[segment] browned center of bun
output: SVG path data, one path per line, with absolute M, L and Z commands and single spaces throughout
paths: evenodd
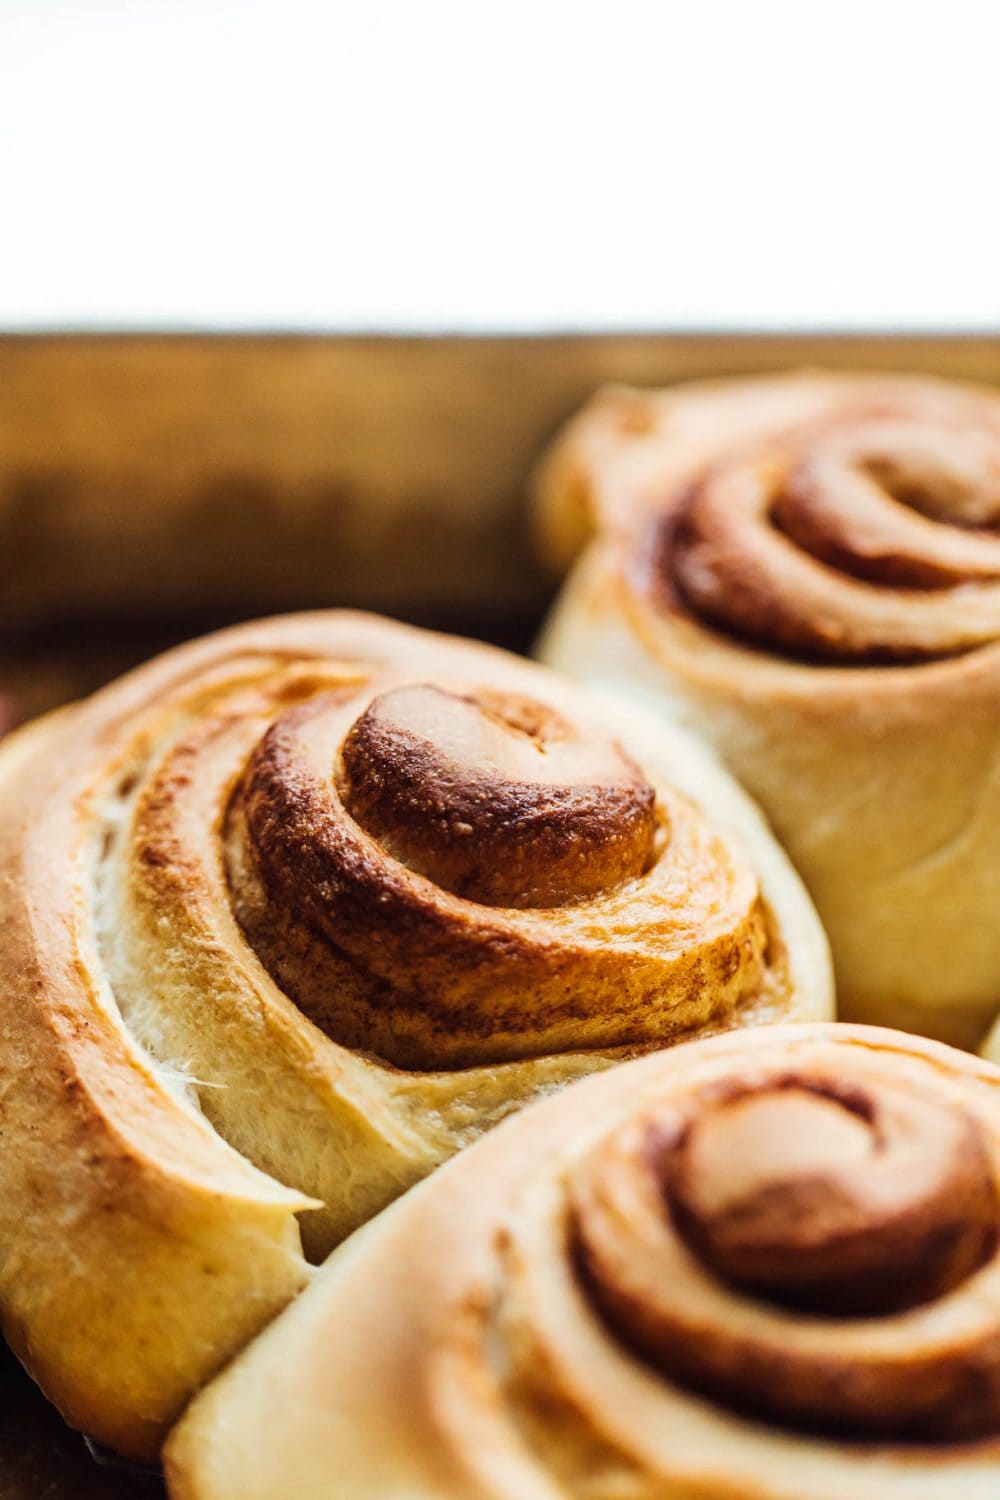
M 643 872 L 652 860 L 656 824 L 654 792 L 631 761 L 610 741 L 583 735 L 556 712 L 536 702 L 507 695 L 460 696 L 430 685 L 397 687 L 375 699 L 353 725 L 343 744 L 341 794 L 349 813 L 401 861 L 445 889 L 475 901 L 497 906 L 547 908 L 597 893 Z
M 982 1136 L 969 1117 L 931 1103 L 888 1095 L 879 1102 L 837 1091 L 836 1087 L 792 1079 L 764 1089 L 739 1092 L 708 1107 L 693 1120 L 662 1160 L 668 1202 L 688 1243 L 714 1272 L 760 1295 L 829 1316 L 889 1313 L 944 1295 L 986 1261 L 997 1237 L 997 1197 Z
M 297 1006 L 331 1037 L 407 1068 L 463 1067 L 572 1050 L 650 1046 L 709 1025 L 724 1025 L 742 1008 L 781 990 L 781 954 L 770 965 L 766 917 L 754 874 L 741 854 L 671 787 L 654 787 L 618 745 L 589 723 L 575 723 L 550 705 L 496 687 L 389 681 L 375 694 L 358 685 L 319 694 L 280 713 L 254 747 L 230 801 L 223 830 L 226 867 L 235 913 L 262 963 Z
M 995 1320 L 936 1319 L 952 1295 L 976 1300 L 967 1284 L 996 1254 L 1000 1211 L 990 1148 L 980 1123 L 953 1102 L 926 1097 L 909 1083 L 854 1087 L 849 1079 L 805 1071 L 716 1084 L 631 1121 L 599 1146 L 577 1170 L 571 1185 L 574 1233 L 587 1290 L 615 1333 L 673 1380 L 741 1410 L 796 1428 L 888 1441 L 974 1439 L 1000 1431 L 1000 1331 Z

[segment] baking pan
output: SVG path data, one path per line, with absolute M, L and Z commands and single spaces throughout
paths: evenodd
M 550 337 L 0 337 L 0 727 L 94 686 L 133 662 L 199 628 L 276 609 L 350 603 L 524 647 L 541 617 L 552 586 L 532 560 L 523 496 L 532 461 L 553 430 L 596 386 L 609 381 L 646 384 L 814 364 L 915 371 L 1000 383 L 1000 334 L 976 336 L 638 335 Z M 136 1500 L 162 1495 L 157 1479 L 96 1460 L 45 1403 L 8 1354 L 0 1357 L 0 1497 L 4 1500 Z

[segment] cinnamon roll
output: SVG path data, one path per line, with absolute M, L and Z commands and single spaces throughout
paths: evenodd
M 85 701 L 9 738 L 0 753 L 0 1121 L 0 1315 L 10 1344 L 71 1423 L 128 1455 L 151 1456 L 188 1397 L 309 1281 L 310 1267 L 358 1225 L 523 1101 L 625 1056 L 703 1032 L 829 1012 L 830 983 L 823 935 L 802 889 L 753 808 L 701 748 L 497 650 L 336 611 L 242 626 L 173 651 Z
M 335 1493 L 361 1500 L 571 1500 L 727 1500 L 738 1495 L 761 1500 L 985 1500 L 1000 1489 L 1000 1070 L 940 1044 L 879 1028 L 792 1024 L 757 1035 L 731 1033 L 631 1062 L 526 1110 L 443 1170 L 336 1252 L 306 1294 L 191 1405 L 165 1450 L 171 1500 L 323 1500 Z
M 541 656 L 573 674 L 625 689 L 708 738 L 762 806 L 809 888 L 831 939 L 842 1014 L 926 1033 L 967 1048 L 978 1047 L 1000 1007 L 1000 757 L 1000 397 L 986 390 L 902 377 L 806 374 L 701 385 L 660 393 L 611 391 L 599 396 L 565 431 L 540 469 L 537 489 L 541 532 L 551 558 L 566 562 L 590 535 L 542 640 Z

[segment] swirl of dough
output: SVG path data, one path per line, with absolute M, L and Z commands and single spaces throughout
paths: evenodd
M 552 666 L 658 707 L 663 717 L 701 732 L 762 806 L 817 903 L 833 949 L 841 1016 L 923 1032 L 962 1047 L 979 1048 L 1000 1010 L 1000 949 L 992 937 L 1000 918 L 1000 761 L 1000 397 L 991 390 L 912 377 L 813 372 L 681 386 L 668 392 L 603 392 L 560 435 L 539 474 L 539 521 L 551 554 L 564 559 L 589 528 L 593 539 L 581 554 L 542 639 L 540 655 Z M 1000 1057 L 1000 1025 L 990 1044 Z
M 683 1118 L 656 1110 L 609 1139 L 573 1182 L 575 1229 L 596 1299 L 616 1333 L 683 1385 L 778 1422 L 878 1439 L 980 1437 L 1000 1430 L 1000 1381 L 995 1370 L 997 1332 L 992 1327 L 941 1352 L 933 1364 L 905 1362 L 891 1336 L 879 1342 L 872 1322 L 854 1347 L 842 1336 L 845 1319 L 890 1317 L 948 1295 L 993 1256 L 1000 1222 L 994 1165 L 980 1127 L 962 1111 L 931 1101 L 906 1081 L 850 1089 L 833 1076 L 779 1072 L 693 1098 Z M 728 1287 L 763 1303 L 753 1317 L 734 1318 Z M 786 1308 L 810 1313 L 808 1330 L 790 1332 Z
M 373 698 L 368 683 L 359 695 L 320 695 L 276 719 L 255 748 L 233 805 L 227 834 L 230 878 L 236 913 L 262 960 L 303 1012 L 339 1043 L 366 1048 L 398 1066 L 431 1068 L 503 1061 L 581 1046 L 643 1045 L 732 1014 L 759 997 L 766 979 L 766 923 L 753 872 L 665 786 L 655 790 L 614 742 L 583 732 L 551 707 L 524 697 L 458 695 L 423 683 L 396 687 Z
M 969 650 L 1000 639 L 1000 420 L 986 402 L 981 420 L 964 422 L 894 410 L 846 410 L 821 425 L 778 434 L 761 449 L 722 459 L 695 482 L 666 526 L 662 566 L 688 607 L 716 626 L 777 651 L 840 662 L 927 660 Z
M 421 1177 L 528 1099 L 622 1057 L 712 1029 L 829 1012 L 829 977 L 822 935 L 804 894 L 752 808 L 700 748 L 626 714 L 609 725 L 604 705 L 541 669 L 489 648 L 337 612 L 247 625 L 169 653 L 74 708 L 5 742 L 0 763 L 0 919 L 4 924 L 0 1023 L 11 1042 L 1 1060 L 5 1149 L 0 1160 L 0 1308 L 9 1340 L 72 1423 L 129 1454 L 154 1455 L 166 1425 L 195 1390 L 310 1278 L 311 1264 Z
M 332 1257 L 313 1287 L 192 1406 L 167 1448 L 171 1500 L 276 1500 L 286 1483 L 301 1500 L 320 1500 L 332 1472 L 356 1500 L 400 1492 L 416 1500 L 670 1499 L 689 1494 L 704 1500 L 850 1500 L 862 1493 L 898 1500 L 984 1500 L 1000 1479 L 1000 1070 L 936 1043 L 873 1027 L 796 1025 L 708 1038 L 586 1080 L 506 1123 Z

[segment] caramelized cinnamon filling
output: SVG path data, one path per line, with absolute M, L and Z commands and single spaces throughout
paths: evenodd
M 894 1086 L 855 1092 L 839 1080 L 809 1076 L 778 1077 L 706 1091 L 680 1112 L 661 1110 L 620 1130 L 579 1168 L 572 1189 L 574 1231 L 588 1292 L 615 1333 L 669 1377 L 732 1408 L 800 1429 L 877 1440 L 945 1441 L 983 1437 L 1000 1431 L 1000 1334 L 942 1339 L 931 1330 L 921 1358 L 906 1358 L 880 1331 L 902 1316 L 932 1317 L 934 1305 L 957 1291 L 995 1255 L 1000 1227 L 1000 1202 L 982 1127 L 959 1108 Z
M 921 419 L 901 411 L 855 411 L 720 460 L 693 483 L 668 516 L 658 544 L 657 569 L 694 613 L 730 634 L 787 655 L 844 663 L 933 660 L 1000 639 L 1000 434 L 992 417 L 982 423 Z

